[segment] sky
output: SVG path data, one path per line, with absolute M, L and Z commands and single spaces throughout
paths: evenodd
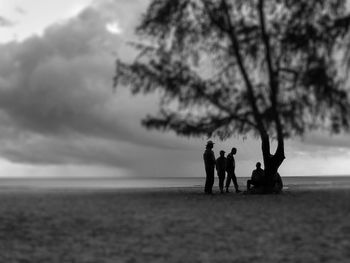
M 0 177 L 122 177 L 181 177 L 204 176 L 202 156 L 207 138 L 192 138 L 176 137 L 173 132 L 165 133 L 147 130 L 139 123 L 145 115 L 156 111 L 159 99 L 156 94 L 147 96 L 138 95 L 133 97 L 125 87 L 112 88 L 112 83 L 116 58 L 131 62 L 135 52 L 127 42 L 135 40 L 134 29 L 147 6 L 148 0 L 72 0 L 68 1 L 56 0 L 37 0 L 33 1 L 19 0 L 0 0 Z M 302 138 L 295 138 L 286 142 L 286 159 L 280 169 L 281 176 L 322 175 L 341 175 L 350 174 L 350 135 L 331 136 L 324 132 L 314 132 Z M 257 161 L 261 161 L 260 141 L 255 137 L 234 136 L 225 142 L 214 138 L 216 156 L 221 149 L 227 152 L 233 147 L 239 148 L 236 157 L 237 168 L 237 176 L 249 176 Z

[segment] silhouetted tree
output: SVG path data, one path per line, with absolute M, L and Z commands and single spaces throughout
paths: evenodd
M 134 93 L 148 93 L 158 91 L 162 98 L 158 116 L 149 116 L 142 122 L 146 127 L 167 130 L 174 130 L 177 134 L 189 136 L 214 135 L 226 138 L 233 134 L 245 134 L 253 130 L 262 140 L 262 152 L 266 175 L 265 190 L 270 192 L 275 174 L 285 158 L 284 139 L 296 135 L 301 135 L 306 131 L 322 127 L 337 132 L 349 126 L 348 112 L 349 106 L 345 86 L 347 79 L 347 66 L 343 59 L 348 57 L 349 35 L 349 20 L 345 0 L 205 0 L 153 0 L 136 31 L 143 40 L 142 44 L 134 44 L 139 53 L 133 64 L 117 61 L 116 84 L 129 85 Z M 270 143 L 273 138 L 277 141 L 276 150 L 271 154 Z

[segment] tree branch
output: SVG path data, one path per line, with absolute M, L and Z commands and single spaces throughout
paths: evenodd
M 267 66 L 271 91 L 270 96 L 272 109 L 276 127 L 277 134 L 278 146 L 276 152 L 281 152 L 284 156 L 284 149 L 283 130 L 279 116 L 278 112 L 277 101 L 279 89 L 278 88 L 278 81 L 276 78 L 275 72 L 273 66 L 272 60 L 271 49 L 268 35 L 266 30 L 264 10 L 264 0 L 259 0 L 258 7 L 259 16 L 261 28 L 261 34 L 265 49 L 265 55 Z
M 178 134 L 187 136 L 194 135 L 199 135 L 204 133 L 208 134 L 212 134 L 218 129 L 229 124 L 233 119 L 231 116 L 220 118 L 217 116 L 212 116 L 208 118 L 196 120 L 190 119 L 188 116 L 184 117 L 177 113 L 171 113 L 161 112 L 163 116 L 156 118 L 152 117 L 148 117 L 142 122 L 147 128 L 166 129 L 174 130 Z
M 264 5 L 264 0 L 259 0 L 258 9 L 261 28 L 261 34 L 265 49 L 265 56 L 267 64 L 268 70 L 269 79 L 271 90 L 271 94 L 272 104 L 276 104 L 277 88 L 275 74 L 272 63 L 271 52 L 271 50 L 269 40 L 269 36 L 267 35 L 265 22 L 264 15 L 264 9 L 263 11 Z
M 170 71 L 165 71 L 163 70 L 166 64 L 162 63 L 160 68 L 154 67 L 153 66 L 154 72 L 148 67 L 141 63 L 134 63 L 131 70 L 121 62 L 118 61 L 117 73 L 114 81 L 119 84 L 123 79 L 127 83 L 133 83 L 134 88 L 138 91 L 143 90 L 147 92 L 156 89 L 149 87 L 149 83 L 153 83 L 156 86 L 164 86 L 164 89 L 171 94 L 175 92 L 177 94 L 187 100 L 191 100 L 191 98 L 198 99 L 203 99 L 233 119 L 242 123 L 249 125 L 254 128 L 257 127 L 255 123 L 246 118 L 246 115 L 241 115 L 237 114 L 229 107 L 220 102 L 219 97 L 215 96 L 205 91 L 210 90 L 210 86 L 206 81 L 202 81 L 194 72 L 187 68 L 182 68 L 178 73 L 174 68 Z M 181 91 L 184 86 L 191 89 L 195 92 L 190 96 L 184 96 Z M 182 73 L 187 70 L 186 78 L 184 78 Z M 136 84 L 134 83 L 140 83 L 141 87 Z M 170 72 L 176 75 L 169 75 Z
M 258 129 L 261 134 L 267 134 L 266 130 L 262 121 L 261 115 L 256 104 L 256 100 L 254 92 L 253 86 L 250 80 L 246 69 L 243 62 L 243 59 L 240 53 L 240 45 L 237 39 L 234 26 L 231 20 L 229 12 L 229 8 L 226 0 L 222 0 L 221 4 L 222 6 L 222 10 L 225 15 L 227 26 L 229 28 L 223 28 L 228 34 L 231 41 L 233 52 L 236 58 L 239 68 L 248 91 L 249 99 L 257 126 Z
M 227 113 L 231 118 L 240 122 L 245 123 L 255 128 L 257 128 L 257 125 L 254 123 L 245 118 L 247 117 L 245 116 L 242 117 L 232 112 L 230 108 L 226 107 L 219 102 L 218 100 L 203 91 L 205 90 L 200 87 L 201 86 L 193 86 L 200 95 L 211 103 L 219 109 Z

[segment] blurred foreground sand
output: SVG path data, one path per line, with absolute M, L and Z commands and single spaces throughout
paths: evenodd
M 260 196 L 233 194 L 207 196 L 202 193 L 202 188 L 169 188 L 165 189 L 109 190 L 102 191 L 86 190 L 38 190 L 32 189 L 0 190 L 0 262 L 55 262 L 59 263 L 70 262 L 199 262 L 335 262 L 350 262 L 350 189 L 289 189 L 284 194 Z

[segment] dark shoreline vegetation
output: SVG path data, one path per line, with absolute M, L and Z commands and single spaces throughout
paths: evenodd
M 95 190 L 24 190 L 0 191 L 0 262 L 165 262 L 312 262 L 347 262 L 350 258 L 350 205 L 350 188 L 322 188 L 314 189 L 292 188 L 279 195 L 251 195 L 231 194 L 207 196 L 203 194 L 199 187 L 169 188 L 127 190 L 125 189 L 103 191 Z

